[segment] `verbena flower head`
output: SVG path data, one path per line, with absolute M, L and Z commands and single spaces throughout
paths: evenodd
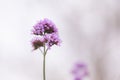
M 48 33 L 48 34 L 52 33 L 56 33 L 57 31 L 56 25 L 50 20 L 49 19 L 44 19 L 42 22 L 43 27 L 44 25 L 44 33 Z
M 46 44 L 48 48 L 49 50 L 51 46 L 52 47 L 54 45 L 58 45 L 59 46 L 61 42 L 61 40 L 59 38 L 58 34 L 54 33 L 47 35 L 44 36 L 44 40 L 46 41 Z
M 48 50 L 49 49 L 54 45 L 60 45 L 61 41 L 59 38 L 58 31 L 55 24 L 50 20 L 45 18 L 46 19 L 41 20 L 34 26 L 33 27 L 32 33 L 37 36 L 39 36 L 39 39 L 36 39 L 32 41 L 32 46 L 33 44 L 34 50 L 35 50 L 41 47 L 46 46 L 47 46 Z
M 42 35 L 46 34 L 57 33 L 58 30 L 57 29 L 55 24 L 50 20 L 46 18 L 45 19 L 40 21 L 34 26 L 33 27 L 34 29 L 32 31 L 33 34 L 38 35 Z
M 34 49 L 32 50 L 35 50 L 41 47 L 43 47 L 44 43 L 44 40 L 42 39 L 36 38 L 32 40 L 32 45 Z
M 82 63 L 77 63 L 74 67 L 73 71 L 72 69 L 72 73 L 74 76 L 74 80 L 81 80 L 86 76 L 88 75 L 88 72 L 86 64 Z
M 43 35 L 44 31 L 44 28 L 41 21 L 39 22 L 34 26 L 33 25 L 34 30 L 33 28 L 32 32 L 35 36 L 36 35 Z

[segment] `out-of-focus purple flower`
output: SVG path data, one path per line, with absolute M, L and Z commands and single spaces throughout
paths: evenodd
M 32 32 L 35 36 L 36 35 L 42 35 L 46 34 L 57 33 L 58 30 L 57 29 L 55 24 L 50 20 L 45 18 L 46 19 L 42 20 L 39 22 L 34 26 L 33 25 L 34 30 L 33 28 Z
M 48 48 L 49 50 L 51 46 L 52 47 L 54 45 L 58 45 L 59 46 L 61 42 L 61 39 L 60 41 L 59 37 L 57 33 L 51 33 L 53 34 L 45 35 L 44 39 L 46 42 L 46 44 Z
M 83 80 L 79 77 L 75 77 L 75 79 L 73 80 Z
M 75 79 L 73 80 L 81 80 L 86 76 L 88 75 L 88 70 L 86 64 L 82 63 L 77 63 L 74 67 L 73 71 L 72 69 L 72 74 L 74 75 Z
M 44 46 L 44 39 L 43 39 L 36 38 L 32 40 L 32 45 L 34 49 L 32 50 L 35 50 L 39 48 Z
M 77 63 L 76 66 L 78 68 L 86 68 L 86 65 L 83 63 Z

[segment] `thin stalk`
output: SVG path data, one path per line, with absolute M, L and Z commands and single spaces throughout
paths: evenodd
M 43 80 L 46 80 L 46 76 L 45 69 L 45 61 L 46 63 L 45 59 L 46 61 L 45 56 L 44 54 L 43 61 Z
M 43 80 L 46 80 L 46 68 L 45 70 L 46 65 L 45 67 L 46 61 L 46 49 L 44 44 L 44 48 L 43 61 Z

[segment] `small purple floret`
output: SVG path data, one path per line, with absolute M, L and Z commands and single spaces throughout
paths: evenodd
M 44 44 L 44 40 L 42 39 L 36 38 L 31 41 L 31 42 L 34 49 L 32 50 L 35 50 L 41 47 L 43 47 Z
M 59 46 L 61 42 L 61 40 L 59 38 L 58 34 L 54 33 L 48 35 L 47 36 L 46 34 L 44 38 L 47 44 L 47 46 L 50 50 L 50 47 L 54 45 L 58 45 Z
M 36 35 L 42 35 L 47 34 L 56 33 L 57 31 L 56 25 L 50 20 L 45 18 L 46 19 L 42 20 L 39 22 L 34 26 L 33 25 L 34 30 L 33 28 L 32 32 L 35 36 Z
M 86 64 L 82 63 L 77 63 L 74 67 L 73 71 L 72 69 L 72 74 L 74 75 L 75 79 L 73 80 L 81 80 L 86 76 L 88 75 L 88 70 Z

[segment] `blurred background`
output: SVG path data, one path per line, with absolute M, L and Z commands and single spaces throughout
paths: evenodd
M 57 26 L 59 30 L 59 34 L 62 41 L 61 47 L 54 47 L 48 52 L 46 66 L 46 70 L 47 80 L 73 80 L 73 75 L 71 75 L 71 71 L 73 66 L 74 66 L 75 62 L 83 62 L 88 65 L 89 75 L 83 80 L 120 80 L 120 4 L 120 0 L 0 0 L 0 80 L 42 80 L 42 55 L 39 50 L 36 51 L 32 51 L 32 47 L 30 42 L 33 37 L 31 33 L 32 26 L 37 23 L 40 19 L 47 18 L 51 19 Z

